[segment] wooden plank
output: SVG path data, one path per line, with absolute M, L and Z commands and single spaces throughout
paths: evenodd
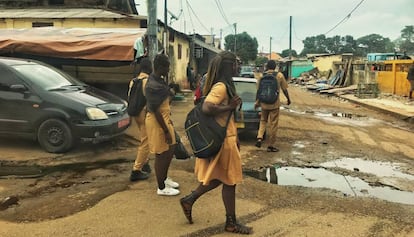
M 327 93 L 331 94 L 339 92 L 349 91 L 351 90 L 355 90 L 357 89 L 357 85 L 352 85 L 347 87 L 332 88 L 334 89 L 324 90 L 320 91 L 320 93 Z

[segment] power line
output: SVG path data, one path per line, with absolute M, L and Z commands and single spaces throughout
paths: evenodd
M 296 39 L 300 41 L 303 41 L 303 39 L 300 39 L 297 35 L 296 28 L 294 24 L 292 24 L 293 28 L 292 26 L 294 34 Z
M 187 5 L 187 9 L 189 17 L 193 32 L 195 32 L 195 29 L 191 14 L 190 13 L 189 7 L 190 9 L 188 1 L 186 1 Z
M 189 0 L 186 0 L 187 6 L 191 11 L 194 15 L 200 24 L 206 31 L 207 32 L 209 32 L 208 28 L 204 25 L 198 17 L 197 15 L 192 8 L 188 1 Z
M 350 18 L 352 13 L 366 0 L 361 0 L 351 11 L 350 13 L 346 15 L 343 19 L 332 28 L 325 33 L 325 35 L 326 35 L 332 31 L 345 21 L 349 19 Z
M 227 17 L 226 16 L 223 8 L 220 1 L 219 0 L 215 0 L 216 4 L 221 15 L 225 21 L 228 25 L 231 25 L 229 22 Z

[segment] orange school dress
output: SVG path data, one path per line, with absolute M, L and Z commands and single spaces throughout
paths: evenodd
M 216 179 L 228 185 L 234 185 L 242 182 L 242 166 L 240 153 L 237 147 L 237 129 L 232 115 L 228 124 L 226 136 L 221 149 L 217 155 L 210 159 L 203 159 L 197 158 L 195 162 L 195 173 L 198 180 L 200 182 L 204 185 L 208 185 L 210 181 Z M 204 101 L 216 104 L 228 104 L 229 98 L 226 91 L 226 87 L 224 83 L 218 81 L 212 88 Z M 225 126 L 226 121 L 230 112 L 227 112 L 216 115 L 215 119 L 221 126 Z
M 160 154 L 168 150 L 169 150 L 170 145 L 166 143 L 165 135 L 163 130 L 156 119 L 155 114 L 148 111 L 146 115 L 146 119 L 145 121 L 147 134 L 150 152 L 154 154 Z M 167 97 L 162 103 L 159 108 L 159 110 L 167 126 L 172 138 L 172 144 L 176 144 L 174 129 L 173 124 L 170 118 L 170 97 Z

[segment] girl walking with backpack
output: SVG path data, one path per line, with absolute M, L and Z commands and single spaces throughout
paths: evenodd
M 137 125 L 138 131 L 138 145 L 136 159 L 134 163 L 133 168 L 130 175 L 130 181 L 134 182 L 135 181 L 148 179 L 151 169 L 149 163 L 149 150 L 148 139 L 145 125 L 146 107 L 147 106 L 143 106 L 140 111 L 136 111 L 135 115 L 131 116 L 135 121 Z M 141 80 L 141 87 L 133 88 L 137 90 L 136 94 L 130 92 L 133 87 L 133 83 L 138 83 L 131 80 L 129 87 L 128 96 L 135 96 L 141 100 L 145 103 L 145 96 L 144 89 L 147 82 L 148 77 L 152 72 L 152 62 L 147 58 L 141 59 L 140 67 L 140 71 L 137 80 Z M 137 103 L 133 103 L 137 108 Z M 136 95 L 141 93 L 141 96 Z M 128 101 L 131 102 L 131 100 Z
M 236 185 L 242 181 L 242 165 L 237 134 L 237 129 L 235 124 L 233 114 L 228 124 L 226 136 L 220 151 L 215 156 L 208 159 L 203 159 L 197 158 L 195 162 L 195 175 L 200 183 L 196 189 L 188 195 L 180 199 L 180 204 L 189 223 L 193 224 L 192 215 L 192 208 L 197 199 L 206 193 L 222 185 L 222 197 L 225 209 L 226 215 L 225 231 L 242 234 L 252 234 L 252 228 L 238 223 L 236 220 L 235 201 L 235 191 Z M 216 121 L 224 127 L 230 114 L 241 104 L 241 99 L 236 94 L 235 88 L 232 77 L 238 75 L 238 62 L 235 55 L 230 52 L 225 51 L 220 53 L 210 62 L 203 91 L 206 96 L 202 106 L 202 112 L 215 117 Z
M 155 154 L 155 158 L 154 167 L 158 186 L 157 195 L 171 196 L 177 195 L 181 192 L 176 188 L 179 188 L 179 184 L 168 177 L 168 171 L 173 157 L 176 144 L 175 134 L 173 124 L 170 117 L 171 112 L 170 103 L 172 95 L 169 87 L 167 83 L 167 79 L 170 67 L 169 58 L 163 54 L 159 54 L 155 56 L 153 65 L 154 71 L 149 77 L 148 81 L 145 88 L 145 93 L 147 101 L 147 107 L 148 111 L 145 120 L 148 137 L 150 152 Z

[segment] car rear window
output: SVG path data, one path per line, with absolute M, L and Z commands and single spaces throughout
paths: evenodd
M 253 67 L 247 66 L 242 66 L 241 68 L 241 72 L 253 72 Z
M 242 99 L 242 101 L 249 102 L 255 102 L 256 100 L 256 89 L 257 91 L 256 83 L 252 82 L 236 82 L 236 81 L 234 82 L 236 89 L 237 93 Z

